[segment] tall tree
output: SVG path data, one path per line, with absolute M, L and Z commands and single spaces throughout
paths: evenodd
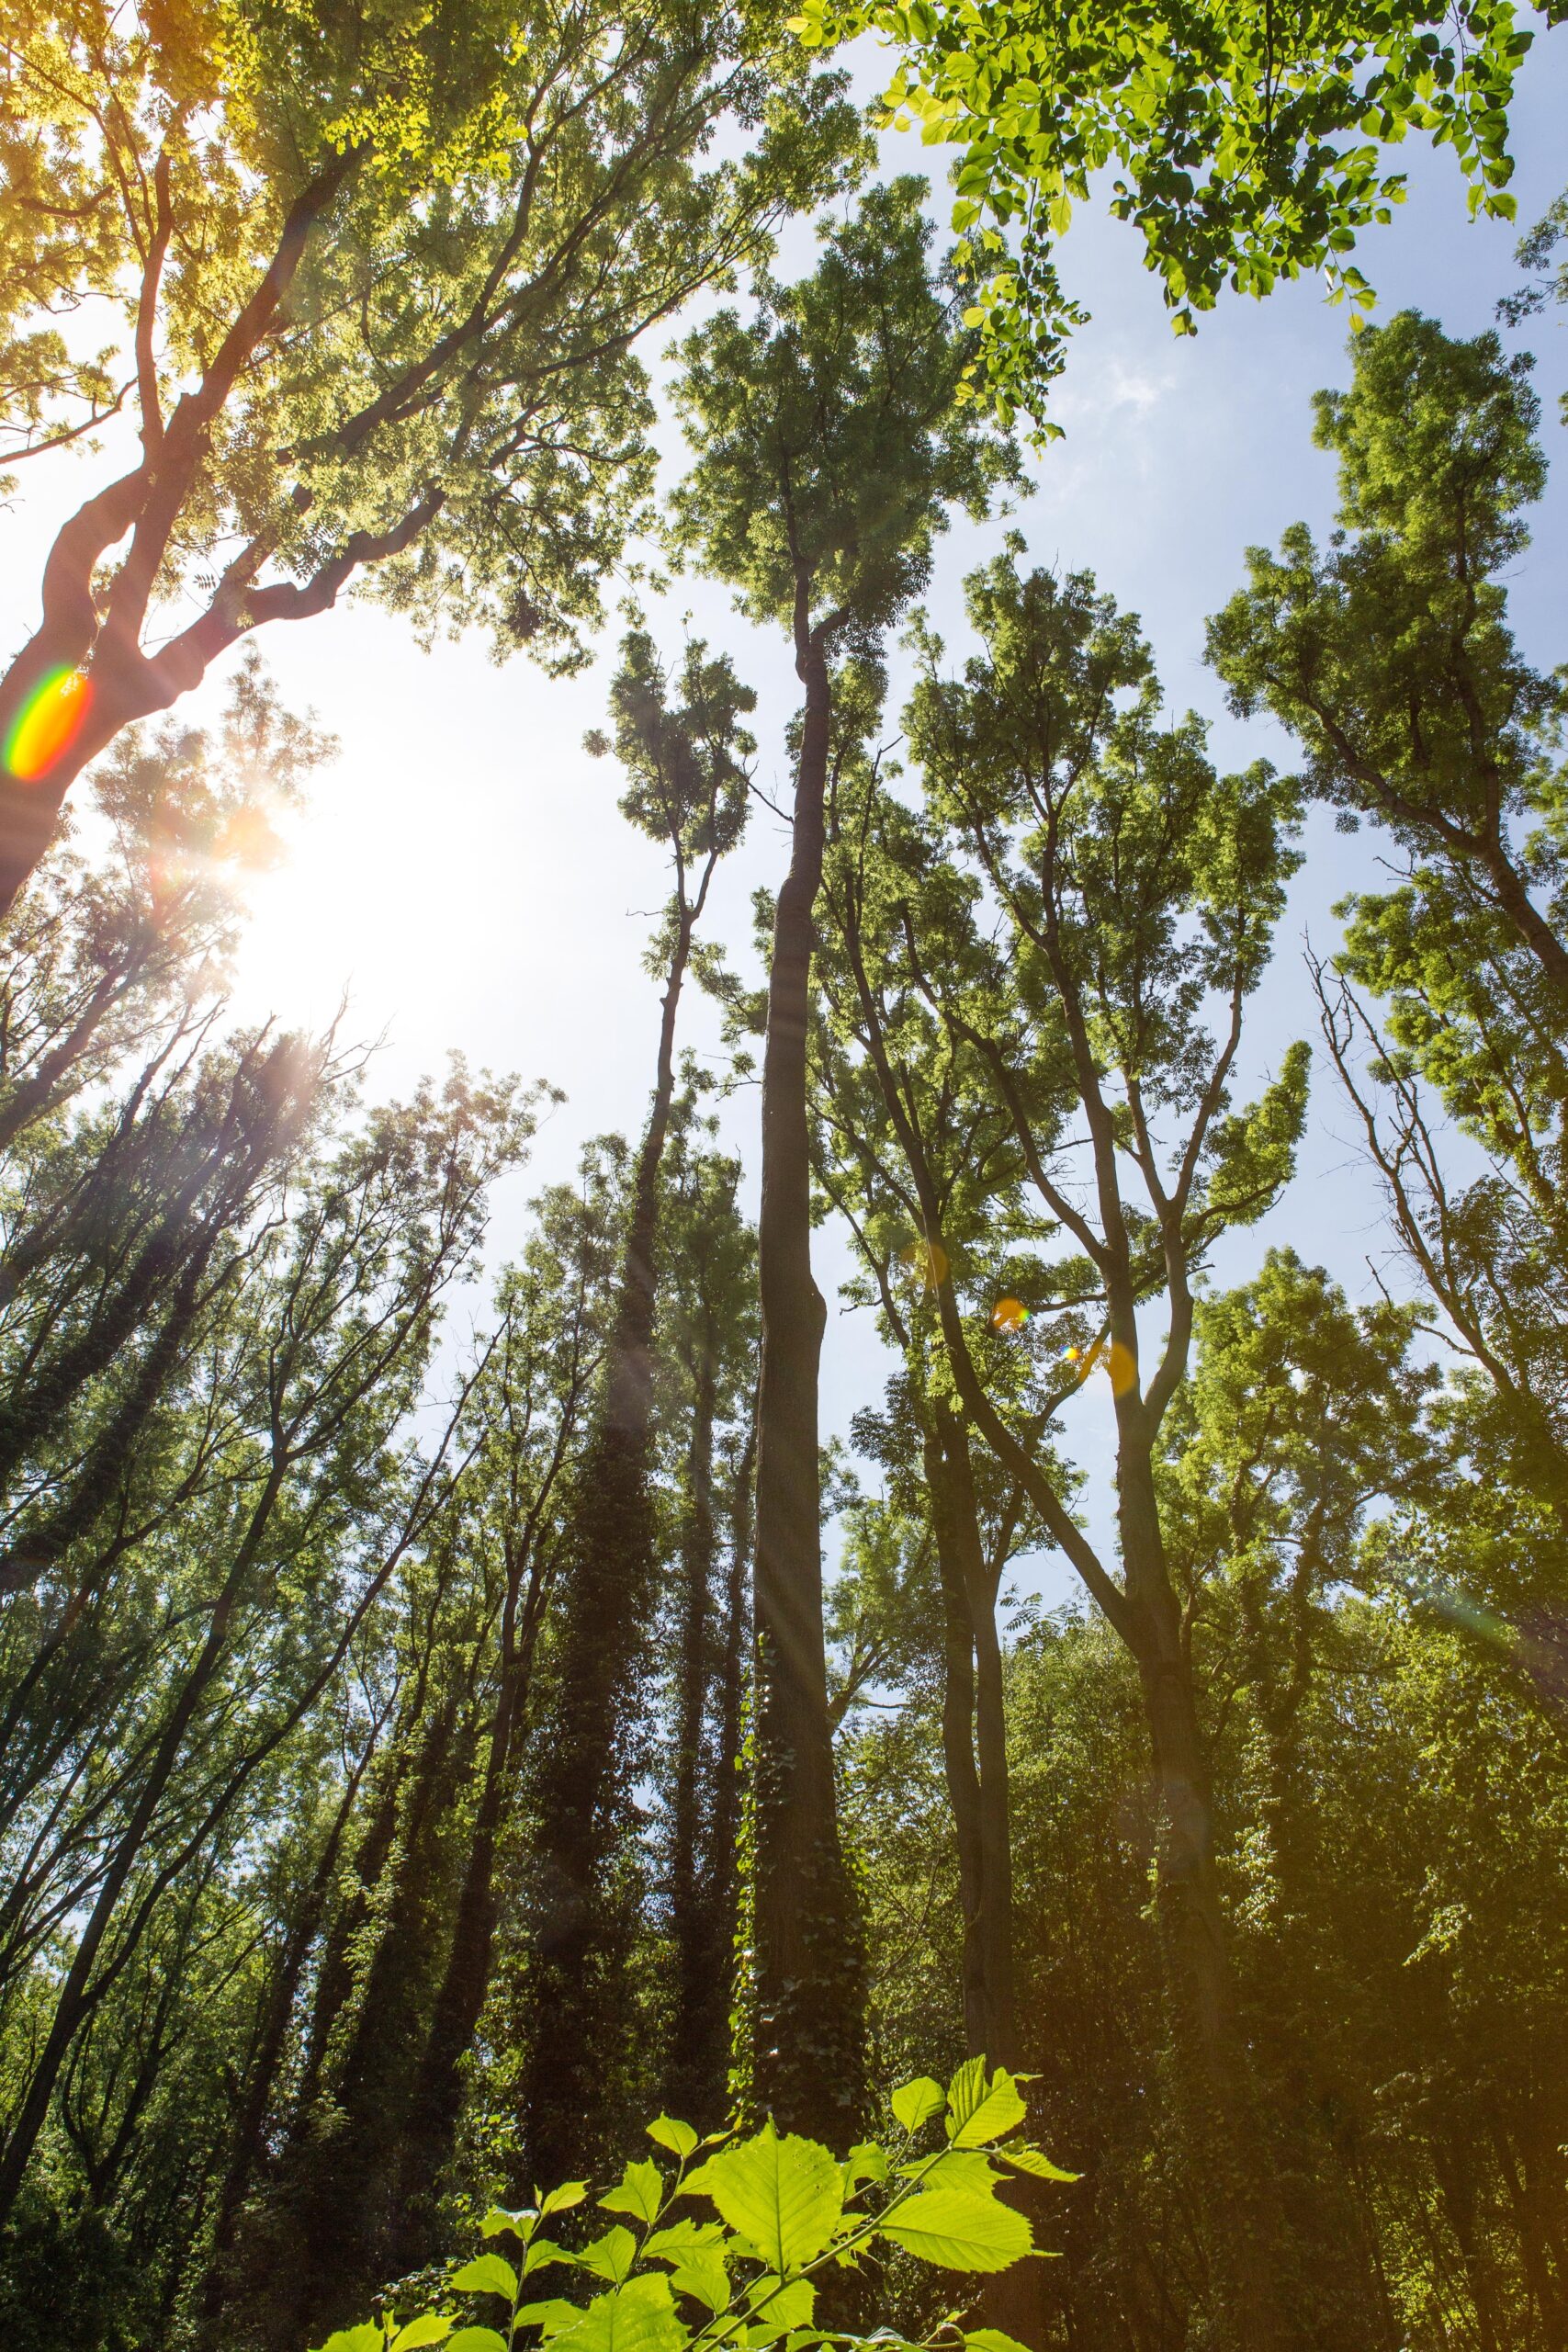
M 680 1000 L 716 868 L 745 826 L 750 741 L 740 720 L 755 701 L 728 663 L 694 640 L 674 680 L 666 675 L 645 632 L 628 635 L 612 691 L 614 746 L 630 778 L 622 810 L 669 852 L 675 889 L 649 956 L 665 979 L 652 1104 L 630 1180 L 625 1253 L 592 1429 L 574 1480 L 571 1532 L 560 1572 L 550 1698 L 529 1781 L 536 1826 L 531 1860 L 534 1961 L 527 1993 L 531 2018 L 520 2099 L 533 2177 L 547 2179 L 578 2170 L 598 2154 L 616 2076 L 606 2052 L 626 2005 L 617 1994 L 630 1934 L 626 1891 L 613 1860 L 623 1846 L 635 1766 L 631 1736 L 657 1600 L 658 1533 L 654 1492 L 654 1351 L 663 1164 L 675 1100 L 675 1035 Z M 608 751 L 611 739 L 594 735 L 590 747 Z
M 1079 1386 L 1100 1369 L 1113 1416 L 1120 1578 L 1077 1521 L 1049 1464 L 989 1392 L 964 1311 L 931 1163 L 890 1061 L 878 1073 L 909 1170 L 955 1395 L 1133 1656 L 1138 1673 L 1159 1805 L 1158 1886 L 1195 2166 L 1203 2177 L 1203 2224 L 1222 2341 L 1266 2346 L 1290 2342 L 1275 2217 L 1261 2165 L 1216 1871 L 1210 1785 L 1183 1611 L 1169 1573 L 1155 1476 L 1160 1430 L 1187 1373 L 1197 1272 L 1217 1234 L 1262 1214 L 1287 1178 L 1304 1111 L 1306 1048 L 1292 1048 L 1280 1079 L 1246 1111 L 1230 1108 L 1246 1002 L 1261 978 L 1289 872 L 1295 793 L 1261 763 L 1240 776 L 1216 777 L 1195 718 L 1162 729 L 1147 648 L 1086 578 L 1021 577 L 1010 554 L 969 582 L 969 611 L 982 645 L 957 683 L 941 678 L 934 644 L 907 720 L 934 820 L 964 864 L 939 861 L 904 931 L 909 979 L 971 1057 L 969 1081 L 1007 1113 L 1033 1211 L 1055 1233 L 1051 1254 L 992 1309 L 1025 1346 L 1065 1356 Z M 1145 1309 L 1157 1297 L 1166 1314 L 1164 1337 L 1150 1339 Z M 995 896 L 1001 925 L 983 926 L 981 889 Z
M 838 1836 L 824 1660 L 819 1520 L 818 1377 L 825 1310 L 811 1273 L 807 1054 L 814 912 L 822 870 L 825 797 L 834 742 L 834 669 L 853 650 L 869 655 L 928 577 L 934 540 L 952 504 L 977 514 L 1015 465 L 1010 447 L 954 401 L 968 347 L 953 284 L 932 270 L 921 183 L 907 179 L 868 196 L 852 219 L 828 231 L 817 273 L 791 287 L 760 275 L 751 319 L 728 311 L 684 345 L 676 400 L 696 458 L 676 500 L 677 541 L 706 571 L 732 584 L 748 616 L 787 629 L 804 696 L 796 729 L 791 865 L 776 899 L 767 994 L 759 1257 L 762 1322 L 757 1485 L 756 2098 L 785 2127 L 841 2142 L 852 2129 L 863 2071 L 857 1928 Z
M 335 0 L 305 8 L 175 6 L 148 18 L 99 5 L 29 0 L 7 25 L 7 176 L 0 250 L 21 254 L 0 326 L 0 393 L 19 433 L 10 463 L 60 446 L 105 406 L 111 368 L 137 424 L 141 454 L 86 497 L 58 532 L 42 572 L 40 622 L 0 679 L 0 909 L 39 861 L 71 783 L 129 721 L 170 707 L 248 630 L 325 611 L 356 575 L 428 631 L 459 612 L 561 668 L 581 659 L 576 638 L 651 483 L 650 403 L 631 343 L 694 292 L 764 250 L 778 218 L 836 186 L 859 143 L 852 113 L 762 14 L 722 0 L 672 0 L 629 14 L 604 5 L 471 10 L 444 4 L 396 23 Z M 124 315 L 123 346 L 86 371 L 68 360 L 49 314 L 92 293 Z M 168 634 L 160 616 L 182 590 L 198 607 Z

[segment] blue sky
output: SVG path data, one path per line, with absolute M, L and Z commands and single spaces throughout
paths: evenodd
M 498 669 L 477 639 L 420 652 L 396 618 L 354 604 L 260 640 L 286 701 L 312 707 L 344 747 L 291 831 L 288 865 L 259 884 L 238 974 L 238 1007 L 321 1023 L 348 990 L 352 1034 L 380 1038 L 378 1091 L 400 1091 L 457 1046 L 475 1064 L 555 1080 L 569 1095 L 498 1202 L 491 1252 L 498 1262 L 520 1243 L 529 1194 L 570 1168 L 587 1136 L 640 1124 L 651 1071 L 659 1005 L 639 957 L 664 887 L 657 855 L 617 816 L 615 766 L 585 756 L 581 736 L 601 720 L 607 660 L 571 682 L 547 682 L 518 659 Z M 1221 763 L 1291 755 L 1269 726 L 1233 721 L 1201 657 L 1204 622 L 1244 577 L 1244 550 L 1302 517 L 1321 531 L 1333 513 L 1333 462 L 1310 443 L 1312 391 L 1348 380 L 1345 319 L 1311 282 L 1285 288 L 1263 305 L 1231 300 L 1191 339 L 1177 340 L 1132 232 L 1091 211 L 1074 224 L 1063 254 L 1066 281 L 1094 315 L 1076 341 L 1053 410 L 1067 435 L 1035 463 L 1036 492 L 1015 516 L 1033 561 L 1093 569 L 1103 587 L 1144 619 L 1170 704 L 1209 715 Z M 1469 221 L 1452 158 L 1411 149 L 1409 202 L 1358 254 L 1385 315 L 1413 304 L 1465 334 L 1491 325 L 1495 300 L 1517 283 L 1514 228 Z M 1289 1241 L 1364 1297 L 1386 1250 L 1378 1195 L 1356 1159 L 1348 1121 L 1320 1074 L 1300 1175 L 1266 1224 L 1231 1240 L 1215 1264 L 1221 1281 L 1245 1279 L 1271 1240 Z M 1568 381 L 1568 310 L 1557 310 L 1512 340 L 1536 351 L 1554 479 L 1512 587 L 1515 625 L 1529 653 L 1549 667 L 1566 658 L 1568 448 L 1556 401 Z M 1299 958 L 1303 932 L 1331 945 L 1333 900 L 1373 874 L 1374 837 L 1346 838 L 1314 819 L 1273 972 L 1258 1003 L 1247 1054 L 1254 1076 L 1309 1026 Z M 652 621 L 672 651 L 684 622 L 728 650 L 759 694 L 760 784 L 782 800 L 787 786 L 782 742 L 795 684 L 784 644 L 747 627 L 705 582 L 680 581 Z M 1568 115 L 1568 34 L 1541 38 L 1522 78 L 1514 140 L 1520 228 L 1532 224 L 1562 186 Z M 39 556 L 54 521 L 85 493 L 85 476 L 69 455 L 46 459 L 4 526 L 11 558 L 0 581 L 0 644 L 14 646 L 35 614 Z M 750 973 L 750 894 L 783 875 L 788 845 L 761 808 L 716 889 L 712 929 Z M 881 1389 L 882 1367 L 868 1317 L 830 1316 L 824 1357 L 825 1423 L 837 1428 Z M 956 659 L 963 651 L 962 575 L 998 546 L 1001 523 L 955 528 L 942 546 L 929 607 Z M 740 1092 L 725 1110 L 726 1129 L 755 1170 L 756 1095 Z M 888 136 L 884 167 L 931 171 L 941 159 L 911 139 Z M 1072 1435 L 1092 1474 L 1105 1468 L 1102 1432 L 1088 1419 Z M 694 1001 L 684 1036 L 701 1051 L 716 1042 L 710 1008 Z M 825 1238 L 818 1278 L 831 1294 L 842 1253 Z M 809 232 L 795 231 L 784 264 L 809 266 Z M 1032 1581 L 1053 1600 L 1067 1588 L 1049 1562 Z M 222 690 L 210 680 L 192 716 Z

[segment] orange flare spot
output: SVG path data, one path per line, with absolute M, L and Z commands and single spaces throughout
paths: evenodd
M 19 782 L 32 783 L 48 772 L 74 741 L 90 710 L 93 691 L 90 680 L 80 670 L 60 668 L 45 676 L 20 709 L 6 739 L 3 762 L 7 772 Z
M 992 1311 L 991 1320 L 994 1329 L 1013 1332 L 1021 1330 L 1029 1318 L 1027 1310 L 1020 1300 L 1010 1296 L 998 1299 Z

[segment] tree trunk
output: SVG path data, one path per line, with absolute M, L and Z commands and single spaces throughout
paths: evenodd
M 1118 1515 L 1128 1601 L 1127 1637 L 1138 1669 L 1150 1744 L 1158 1820 L 1157 1905 L 1172 2002 L 1190 2161 L 1206 2215 L 1206 2238 L 1225 2352 L 1275 2352 L 1297 2340 L 1285 2313 L 1281 2283 L 1282 2227 L 1255 2110 L 1215 1866 L 1210 1781 L 1199 1733 L 1194 1682 L 1178 1602 L 1167 1569 L 1148 1448 L 1126 1424 L 1144 1411 L 1135 1398 L 1125 1412 L 1118 1454 Z
M 713 1681 L 713 1586 L 716 1551 L 712 1487 L 716 1387 L 714 1356 L 700 1333 L 687 1463 L 687 1503 L 682 1547 L 682 1583 L 670 1865 L 671 1936 L 674 1950 L 676 1985 L 668 2075 L 669 2110 L 707 2131 L 722 2118 L 723 2078 L 714 2081 L 710 2063 L 713 1992 L 712 1887 L 703 1883 L 700 1853 L 708 1702 Z
M 515 1570 L 510 1577 L 501 1628 L 501 1676 L 482 1788 L 456 1911 L 451 1948 L 426 2037 L 409 2109 L 393 2243 L 393 2267 L 407 2272 L 432 2259 L 437 2248 L 436 2192 L 455 2144 L 462 2104 L 462 2062 L 473 2044 L 490 1986 L 499 1905 L 495 1880 L 496 1850 L 508 1799 L 515 1785 L 515 1755 L 526 1710 L 547 1581 L 544 1561 L 534 1551 L 526 1597 L 520 1596 Z
M 814 906 L 821 877 L 831 707 L 825 642 L 801 621 L 796 627 L 797 667 L 806 689 L 789 870 L 777 900 L 770 974 L 763 1075 L 759 1268 L 762 1329 L 757 1486 L 755 1903 L 756 2037 L 752 2074 L 755 2100 L 780 2126 L 841 2147 L 852 2139 L 864 2099 L 863 1972 L 856 1903 L 840 1845 L 827 1692 L 821 1574 L 818 1379 L 826 1310 L 811 1273 L 807 1051 Z
M 614 2135 L 617 2059 L 606 2040 L 606 2018 L 629 2025 L 622 1986 L 631 1924 L 609 1864 L 630 1813 L 625 1736 L 649 1630 L 656 1567 L 656 1526 L 649 1479 L 660 1174 L 672 1103 L 675 1019 L 690 947 L 690 922 L 682 922 L 663 1004 L 656 1090 L 637 1168 L 615 1325 L 607 1349 L 603 1407 L 576 1480 L 558 1607 L 560 1627 L 553 1704 L 541 1736 L 534 1793 L 537 1815 L 529 2027 L 520 2097 L 530 2177 L 546 2186 L 595 2165 Z

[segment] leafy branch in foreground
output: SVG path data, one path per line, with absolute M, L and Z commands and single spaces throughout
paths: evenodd
M 506 2306 L 501 2325 L 458 2325 L 456 2312 L 432 2307 L 400 2323 L 393 2312 L 330 2335 L 320 2352 L 410 2352 L 441 2343 L 448 2352 L 503 2352 L 525 2330 L 560 2352 L 716 2352 L 719 2346 L 802 2352 L 865 2339 L 816 2324 L 817 2281 L 830 2269 L 854 2267 L 881 2241 L 937 2267 L 972 2274 L 996 2273 L 1037 2252 L 1027 2220 L 997 2194 L 1011 2174 L 1063 2182 L 1075 2180 L 1026 2142 L 1007 2142 L 1026 2115 L 1016 2077 L 976 2056 L 958 2068 L 947 2091 L 925 2077 L 896 2089 L 890 2104 L 902 2136 L 890 2145 L 863 2141 L 840 2162 L 816 2140 L 777 2133 L 772 2120 L 744 2142 L 725 2132 L 701 2139 L 690 2125 L 662 2115 L 647 2127 L 649 2138 L 676 2159 L 673 2176 L 650 2158 L 628 2161 L 619 2183 L 596 2199 L 598 2211 L 624 2218 L 576 2250 L 543 2233 L 545 2222 L 586 2201 L 587 2183 L 565 2182 L 522 2210 L 491 2209 L 479 2224 L 485 2238 L 513 2237 L 522 2249 L 515 2264 L 495 2250 L 481 2253 L 453 2271 L 444 2294 L 493 2298 Z M 961 2306 L 944 2312 L 919 2341 L 923 2347 L 1022 2352 L 1014 2339 L 996 2328 L 964 2328 Z M 571 2267 L 606 2283 L 584 2306 L 559 2296 L 536 2299 L 539 2274 Z M 670 2218 L 671 2209 L 685 2198 L 707 2199 L 718 2219 Z M 922 2155 L 915 2143 L 939 2115 L 944 2142 Z M 881 2327 L 874 2341 L 897 2347 L 909 2340 Z

